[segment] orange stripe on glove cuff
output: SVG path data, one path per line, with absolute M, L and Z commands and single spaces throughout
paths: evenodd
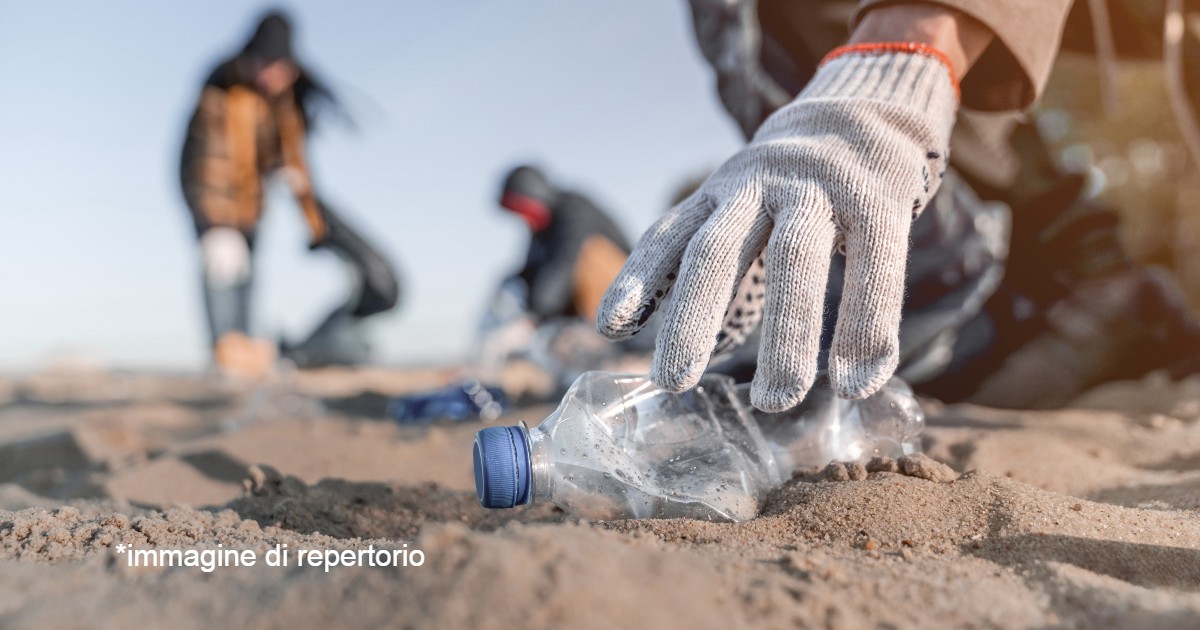
M 946 69 L 954 89 L 956 98 L 961 102 L 961 94 L 959 82 L 949 57 L 941 51 L 931 46 L 916 42 L 887 42 L 885 43 L 866 43 L 847 45 L 834 49 L 823 58 L 820 65 L 824 65 L 836 58 L 849 55 L 858 55 L 865 56 L 891 54 L 897 53 L 922 55 L 937 59 Z

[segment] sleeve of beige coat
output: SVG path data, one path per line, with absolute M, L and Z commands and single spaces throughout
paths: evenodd
M 301 211 L 310 230 L 310 246 L 315 246 L 325 241 L 328 234 L 328 226 L 312 188 L 311 177 L 305 155 L 305 133 L 303 117 L 298 107 L 289 100 L 285 100 L 282 105 L 276 108 L 276 118 L 279 130 L 283 162 L 290 186 L 300 206 Z
M 963 80 L 961 84 L 963 106 L 982 111 L 999 111 L 1029 108 L 1040 96 L 1058 52 L 1062 31 L 1073 0 L 928 0 L 928 2 L 957 10 L 980 21 L 995 33 L 996 39 Z M 860 0 L 855 22 L 866 12 L 885 5 L 901 4 L 908 0 Z

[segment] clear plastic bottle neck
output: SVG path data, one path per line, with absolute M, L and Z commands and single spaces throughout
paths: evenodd
M 531 463 L 531 480 L 532 486 L 530 496 L 530 503 L 547 502 L 551 500 L 553 492 L 553 483 L 551 453 L 551 446 L 548 434 L 539 427 L 529 428 L 522 422 L 527 437 Z

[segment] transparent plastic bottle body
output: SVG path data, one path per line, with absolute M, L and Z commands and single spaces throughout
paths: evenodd
M 787 479 L 798 469 L 821 467 L 833 461 L 867 461 L 874 457 L 897 458 L 920 451 L 919 437 L 924 428 L 924 413 L 908 384 L 894 376 L 879 392 L 864 400 L 845 400 L 834 395 L 826 379 L 819 379 L 803 402 L 794 409 L 782 413 L 770 414 L 752 409 L 749 402 L 749 385 L 739 386 L 738 392 L 744 408 L 752 410 L 759 427 L 770 445 L 782 478 Z
M 875 455 L 897 456 L 914 450 L 924 418 L 906 385 L 897 380 L 867 401 L 842 401 L 825 388 L 816 387 L 802 406 L 783 414 L 756 414 L 748 402 L 748 387 L 736 387 L 730 377 L 707 375 L 695 389 L 676 395 L 658 389 L 645 377 L 592 372 L 582 375 L 567 393 L 558 409 L 536 428 L 494 427 L 480 432 L 475 445 L 476 484 L 481 503 L 487 507 L 508 507 L 529 502 L 550 501 L 577 515 L 597 519 L 682 517 L 741 521 L 757 516 L 764 498 L 798 467 L 817 466 L 836 460 L 866 459 Z
M 599 519 L 633 517 L 682 517 L 740 520 L 756 515 L 765 490 L 779 484 L 778 472 L 768 447 L 756 424 L 741 410 L 731 379 L 708 379 L 686 394 L 670 395 L 654 387 L 645 377 L 619 376 L 593 372 L 583 375 L 566 395 L 560 408 L 543 424 L 529 431 L 534 501 L 550 500 L 574 514 Z

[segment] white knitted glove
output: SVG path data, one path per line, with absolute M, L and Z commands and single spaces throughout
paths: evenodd
M 209 287 L 220 290 L 232 287 L 248 279 L 251 273 L 251 256 L 246 237 L 236 229 L 224 227 L 214 227 L 205 231 L 200 238 L 200 248 L 205 280 Z
M 877 391 L 895 371 L 898 361 L 898 338 L 910 224 L 937 189 L 947 162 L 948 144 L 957 109 L 957 88 L 948 64 L 940 53 L 917 44 L 885 44 L 843 48 L 830 55 L 801 95 L 766 120 L 746 147 L 721 166 L 697 191 L 650 227 L 605 295 L 597 317 L 598 332 L 615 340 L 636 334 L 675 286 L 657 342 L 651 377 L 657 386 L 676 393 L 694 386 L 702 375 L 718 342 L 723 348 L 749 333 L 761 315 L 763 330 L 751 400 L 757 408 L 775 413 L 802 402 L 816 375 L 824 296 L 832 253 L 838 247 L 847 254 L 845 285 L 828 366 L 834 390 L 844 398 L 863 398 Z M 753 262 L 765 253 L 765 270 Z

